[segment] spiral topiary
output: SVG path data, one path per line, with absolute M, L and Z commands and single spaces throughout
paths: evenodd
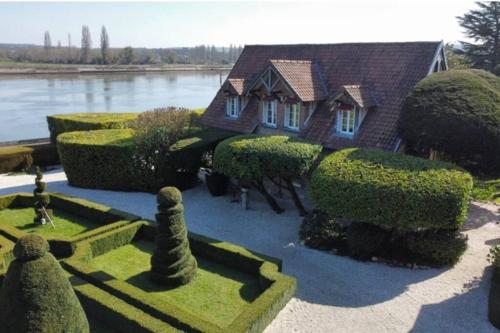
M 35 216 L 34 221 L 35 224 L 43 224 L 45 217 L 45 211 L 52 219 L 52 210 L 48 209 L 47 208 L 50 203 L 50 198 L 49 194 L 45 191 L 48 183 L 42 181 L 43 177 L 43 173 L 41 171 L 39 167 L 37 167 L 36 172 L 35 184 L 36 186 L 35 190 L 33 191 Z
M 151 259 L 151 278 L 153 282 L 171 286 L 176 286 L 186 284 L 190 282 L 196 274 L 197 266 L 197 261 L 191 253 L 187 236 L 187 231 L 184 220 L 184 212 L 181 193 L 176 187 L 165 187 L 159 191 L 157 198 L 158 206 L 158 212 L 156 215 L 156 220 L 158 224 L 158 229 L 155 241 L 155 250 Z
M 89 325 L 84 311 L 74 291 L 63 270 L 57 261 L 49 251 L 49 245 L 46 240 L 34 233 L 21 238 L 16 244 L 14 250 L 15 259 L 10 265 L 0 290 L 0 314 L 1 332 L 6 333 L 50 333 L 54 332 L 89 333 Z

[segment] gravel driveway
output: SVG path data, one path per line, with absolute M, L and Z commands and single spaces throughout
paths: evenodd
M 487 301 L 491 273 L 486 257 L 490 246 L 500 241 L 500 216 L 498 206 L 476 203 L 471 206 L 470 213 L 465 229 L 469 237 L 469 247 L 459 263 L 455 267 L 446 269 L 415 269 L 397 268 L 378 263 L 366 263 L 306 248 L 299 243 L 298 236 L 300 218 L 290 203 L 282 202 L 287 211 L 280 215 L 274 214 L 257 194 L 251 193 L 250 210 L 244 212 L 237 203 L 229 203 L 229 197 L 212 198 L 202 185 L 183 193 L 187 225 L 191 231 L 240 245 L 282 259 L 284 273 L 297 277 L 298 283 L 297 294 L 267 329 L 265 333 L 288 332 L 496 332 L 495 328 L 487 321 Z M 48 190 L 78 196 L 137 214 L 147 218 L 153 218 L 156 207 L 154 196 L 146 193 L 87 190 L 68 186 L 63 172 L 59 169 L 45 174 L 44 180 L 48 181 Z M 16 176 L 0 175 L 0 194 L 33 190 L 34 179 L 33 175 L 20 175 Z

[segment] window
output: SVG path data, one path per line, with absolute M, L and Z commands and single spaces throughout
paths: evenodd
M 276 115 L 277 103 L 276 101 L 264 101 L 263 104 L 263 123 L 270 126 L 276 127 L 277 119 Z
M 337 115 L 337 132 L 350 135 L 354 134 L 355 126 L 355 112 L 354 108 L 350 110 L 338 110 Z
M 240 106 L 240 100 L 239 96 L 235 97 L 229 97 L 227 98 L 226 107 L 226 115 L 231 118 L 237 118 L 239 114 Z
M 298 103 L 296 104 L 286 104 L 285 115 L 285 127 L 290 129 L 297 130 L 299 129 L 300 109 L 300 104 Z

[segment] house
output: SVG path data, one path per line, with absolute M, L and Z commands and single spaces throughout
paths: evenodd
M 405 97 L 419 81 L 434 72 L 448 70 L 442 42 L 404 42 L 400 43 L 365 43 L 290 45 L 247 45 L 202 118 L 202 122 L 208 126 L 246 133 L 295 135 L 322 144 L 325 148 L 338 149 L 349 147 L 373 147 L 394 151 L 400 150 L 401 142 L 397 135 L 397 122 Z

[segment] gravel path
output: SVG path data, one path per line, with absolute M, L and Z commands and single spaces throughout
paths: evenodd
M 466 227 L 469 238 L 469 247 L 462 259 L 455 267 L 447 269 L 429 269 L 415 270 L 391 267 L 377 263 L 364 263 L 306 248 L 298 242 L 298 232 L 300 219 L 293 208 L 285 203 L 286 213 L 279 215 L 274 214 L 258 196 L 252 193 L 250 211 L 241 211 L 239 204 L 229 203 L 228 197 L 211 198 L 204 186 L 183 192 L 187 226 L 194 232 L 235 243 L 282 259 L 285 273 L 295 276 L 298 281 L 298 290 L 296 295 L 267 329 L 265 333 L 284 332 L 468 332 L 496 332 L 487 319 L 487 301 L 491 273 L 486 257 L 490 246 L 500 241 L 500 216 L 498 206 L 476 203 L 472 205 Z M 68 186 L 63 172 L 59 169 L 45 174 L 49 190 L 78 196 L 137 214 L 147 218 L 153 218 L 156 208 L 154 196 L 146 193 L 87 190 Z M 0 174 L 0 194 L 22 191 L 32 192 L 34 176 L 30 175 L 9 176 Z

